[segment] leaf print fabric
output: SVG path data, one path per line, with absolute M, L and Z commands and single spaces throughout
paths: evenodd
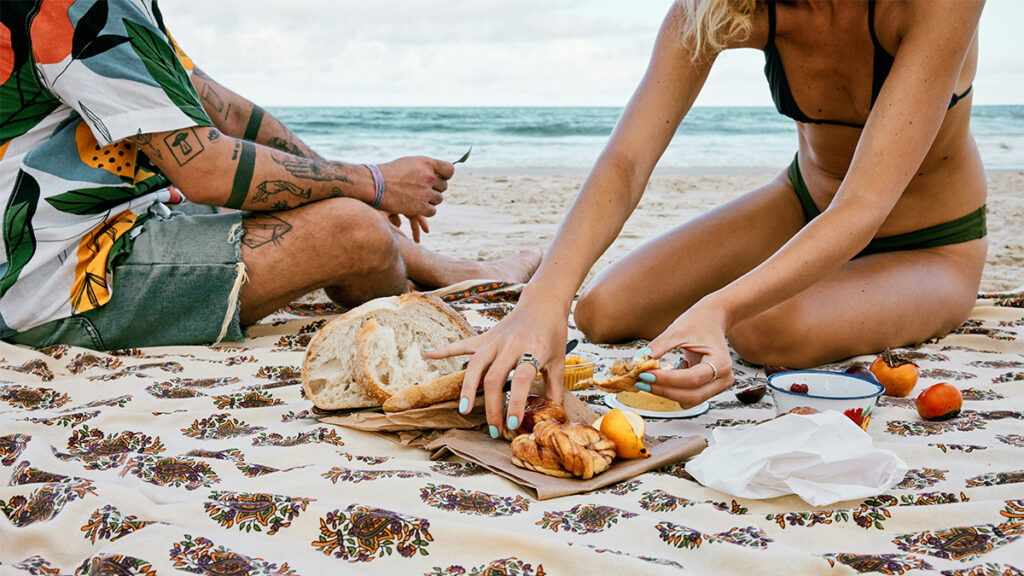
M 157 202 L 181 201 L 181 196 L 166 189 L 170 182 L 138 154 L 135 145 L 123 140 L 130 136 L 211 124 L 188 78 L 193 65 L 168 36 L 153 0 L 27 0 L 4 3 L 0 16 L 0 202 L 5 208 L 2 221 L 3 259 L 0 263 L 0 338 L 104 305 L 113 292 L 107 264 L 111 254 L 129 250 L 130 232 L 143 221 L 145 212 Z
M 241 345 L 130 349 L 101 353 L 61 345 L 36 351 L 0 343 L 0 520 L 0 572 L 18 574 L 372 574 L 393 575 L 716 574 L 750 576 L 784 566 L 787 574 L 930 574 L 945 576 L 1024 575 L 1024 390 L 1014 377 L 1024 366 L 1024 308 L 997 303 L 1020 301 L 1023 293 L 980 299 L 969 322 L 973 333 L 951 335 L 899 353 L 914 357 L 922 369 L 920 388 L 946 379 L 966 393 L 962 417 L 936 424 L 919 420 L 912 401 L 879 403 L 866 430 L 877 446 L 894 451 L 911 466 L 903 481 L 882 495 L 815 509 L 793 498 L 748 501 L 704 488 L 678 462 L 590 493 L 539 501 L 490 470 L 458 458 L 431 462 L 429 453 L 364 432 L 322 424 L 300 388 L 301 367 L 308 339 L 339 311 L 331 305 L 291 305 L 252 328 Z M 748 425 L 775 415 L 770 402 L 741 405 L 732 389 L 712 399 L 709 412 L 692 420 L 647 420 L 651 437 L 706 436 L 715 425 Z M 516 301 L 522 287 L 488 282 L 443 297 L 483 331 L 493 326 L 495 305 Z M 617 358 L 629 358 L 645 341 L 602 347 L 585 341 L 569 319 L 568 336 L 582 339 L 578 349 L 597 354 L 601 373 Z M 733 359 L 741 386 L 763 383 L 764 370 Z M 584 390 L 577 394 L 603 411 L 603 394 Z M 872 359 L 860 357 L 820 368 L 836 370 Z

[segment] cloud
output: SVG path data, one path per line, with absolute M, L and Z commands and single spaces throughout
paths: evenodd
M 455 106 L 522 105 L 625 105 L 646 68 L 657 30 L 672 0 L 507 0 L 500 2 L 484 0 L 211 0 L 198 9 L 194 0 L 159 0 L 169 29 L 198 65 L 228 87 L 263 105 Z M 982 22 L 982 52 L 976 101 L 1021 102 L 1024 83 L 1024 62 L 1009 23 L 1024 20 L 1024 3 L 1017 0 L 989 0 Z M 731 51 L 720 57 L 696 104 L 701 105 L 771 105 L 762 71 L 763 59 L 758 50 Z

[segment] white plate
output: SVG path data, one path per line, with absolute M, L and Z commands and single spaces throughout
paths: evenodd
M 604 397 L 604 403 L 611 408 L 617 408 L 627 410 L 631 410 L 644 417 L 669 419 L 667 418 L 691 418 L 699 416 L 710 410 L 710 404 L 706 401 L 689 409 L 669 412 L 642 410 L 625 405 L 618 400 L 615 392 L 608 392 Z

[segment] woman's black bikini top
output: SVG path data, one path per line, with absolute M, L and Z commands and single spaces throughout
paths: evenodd
M 795 101 L 789 85 L 780 54 L 775 44 L 776 14 L 776 6 L 773 0 L 767 2 L 769 13 L 769 39 L 764 49 L 765 59 L 765 72 L 777 110 L 782 114 L 799 122 L 817 124 L 828 124 L 863 128 L 864 124 L 835 120 L 811 118 L 804 114 Z M 873 105 L 892 66 L 894 59 L 881 45 L 876 37 L 874 23 L 875 0 L 869 0 L 868 25 L 871 39 L 874 47 L 873 78 L 871 105 Z M 954 94 L 949 105 L 949 109 L 970 93 L 972 87 L 968 87 L 961 95 Z

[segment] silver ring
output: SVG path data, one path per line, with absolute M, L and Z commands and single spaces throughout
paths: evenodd
M 540 373 L 541 369 L 540 363 L 532 354 L 528 353 L 524 353 L 516 363 L 516 367 L 523 363 L 528 363 L 533 365 L 537 373 Z
M 701 364 L 706 364 L 711 368 L 713 372 L 713 376 L 709 382 L 716 380 L 718 377 L 718 371 L 716 367 L 711 363 L 705 359 L 702 359 Z

